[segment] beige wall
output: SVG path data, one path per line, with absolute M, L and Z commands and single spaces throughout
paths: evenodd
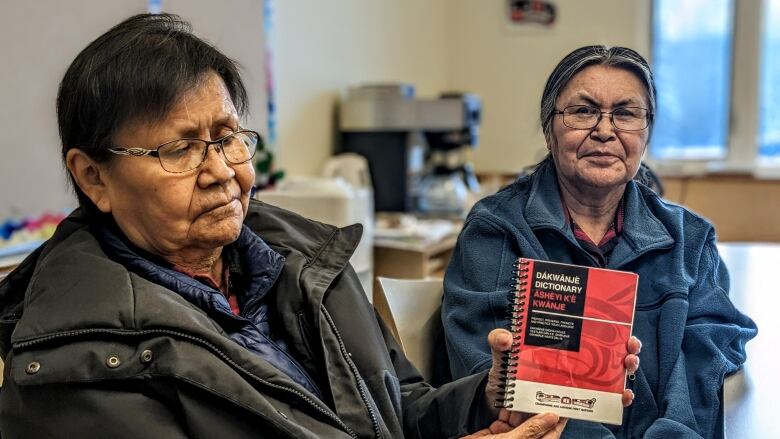
M 67 2 L 48 0 L 29 2 L 3 2 L 0 14 L 0 51 L 3 57 L 3 66 L 0 70 L 0 132 L 4 133 L 0 141 L 0 221 L 10 216 L 17 218 L 75 206 L 75 200 L 70 193 L 61 162 L 55 103 L 58 85 L 69 64 L 84 46 L 127 16 L 144 11 L 145 5 L 142 0 L 123 0 L 114 2 L 110 5 L 96 0 L 75 0 Z
M 243 124 L 251 129 L 266 132 L 267 121 L 265 79 L 265 33 L 263 29 L 263 0 L 226 0 L 220 5 L 211 0 L 163 0 L 163 11 L 178 14 L 192 25 L 195 34 L 213 44 L 222 52 L 239 63 L 243 80 L 249 97 L 249 111 Z M 224 14 L 225 9 L 242 12 L 234 14 Z
M 291 175 L 317 174 L 328 156 L 332 155 L 334 131 L 334 107 L 348 86 L 368 82 L 413 82 L 419 95 L 433 95 L 446 86 L 448 45 L 447 32 L 448 0 L 331 0 L 325 1 L 283 0 L 275 2 L 273 69 L 276 81 L 278 138 L 278 147 L 281 166 Z
M 531 26 L 519 28 L 509 25 L 504 14 L 505 0 L 333 0 L 322 2 L 285 0 L 275 2 L 274 57 L 278 113 L 278 145 L 282 167 L 292 175 L 317 173 L 333 149 L 334 126 L 333 109 L 340 96 L 348 86 L 363 82 L 406 81 L 416 85 L 419 96 L 432 96 L 446 90 L 465 90 L 482 96 L 485 116 L 480 147 L 474 151 L 473 158 L 478 171 L 511 172 L 535 161 L 543 154 L 544 145 L 537 124 L 538 103 L 546 77 L 561 57 L 576 47 L 595 43 L 631 46 L 647 56 L 649 50 L 650 0 L 560 0 L 555 2 L 559 9 L 558 23 L 550 29 Z

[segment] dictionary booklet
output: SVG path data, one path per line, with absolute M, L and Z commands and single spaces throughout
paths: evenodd
M 638 281 L 638 276 L 634 273 L 520 258 L 515 264 L 514 283 L 508 311 L 513 339 L 512 347 L 504 356 L 504 384 L 497 405 L 512 410 L 532 413 L 553 412 L 565 417 L 618 425 L 622 423 L 622 394 L 625 388 L 626 372 L 624 361 L 627 354 L 627 342 L 631 336 Z

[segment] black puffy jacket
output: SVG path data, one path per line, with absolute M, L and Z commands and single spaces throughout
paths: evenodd
M 230 340 L 216 322 L 177 294 L 148 281 L 107 258 L 79 210 L 62 223 L 53 237 L 0 284 L 0 351 L 5 361 L 4 382 L 0 398 L 0 432 L 4 438 L 132 438 L 385 437 L 455 437 L 485 426 L 477 414 L 482 404 L 485 374 L 472 376 L 435 390 L 423 382 L 374 313 L 348 261 L 362 233 L 359 225 L 340 229 L 311 221 L 273 206 L 252 201 L 245 223 L 287 261 L 272 294 L 279 330 L 283 331 L 296 358 L 312 371 L 325 369 L 333 410 L 269 364 Z

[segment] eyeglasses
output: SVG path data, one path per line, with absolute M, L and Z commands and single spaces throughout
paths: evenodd
M 240 130 L 213 141 L 209 141 L 193 138 L 186 138 L 170 141 L 162 144 L 153 149 L 137 148 L 111 147 L 107 149 L 112 153 L 120 155 L 141 156 L 150 155 L 158 158 L 163 169 L 168 172 L 175 173 L 182 173 L 198 168 L 205 160 L 210 146 L 214 145 L 227 163 L 238 165 L 249 161 L 254 155 L 258 148 L 263 149 L 264 147 L 261 136 L 257 132 L 248 130 Z
M 587 105 L 576 105 L 567 107 L 562 110 L 556 110 L 553 114 L 562 114 L 564 126 L 575 129 L 588 130 L 597 126 L 604 115 L 609 115 L 611 123 L 615 129 L 625 131 L 641 131 L 648 127 L 649 123 L 653 115 L 647 109 L 639 107 L 619 107 L 615 108 L 610 112 L 604 112 L 599 108 Z

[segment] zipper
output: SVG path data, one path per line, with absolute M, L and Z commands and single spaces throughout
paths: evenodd
M 343 357 L 348 364 L 357 381 L 359 378 L 359 373 L 346 348 L 340 334 L 326 308 L 322 306 L 323 313 L 338 341 L 339 347 Z M 358 391 L 371 419 L 375 434 L 378 439 L 383 437 L 376 415 L 372 409 L 365 391 L 365 385 L 362 386 L 358 385 Z
M 208 348 L 236 369 L 266 386 L 278 390 L 283 390 L 300 398 L 321 413 L 327 416 L 352 437 L 358 439 L 357 434 L 352 430 L 333 412 L 322 407 L 306 395 L 294 388 L 283 386 L 266 381 L 241 366 L 216 346 L 207 340 L 188 334 L 170 330 L 160 329 L 153 330 L 131 331 L 100 329 L 84 329 L 49 335 L 33 340 L 16 343 L 13 347 L 22 349 L 53 340 L 69 337 L 76 337 L 90 334 L 107 334 L 126 337 L 136 337 L 146 335 L 165 335 L 187 340 Z M 343 350 L 343 345 L 339 340 Z

